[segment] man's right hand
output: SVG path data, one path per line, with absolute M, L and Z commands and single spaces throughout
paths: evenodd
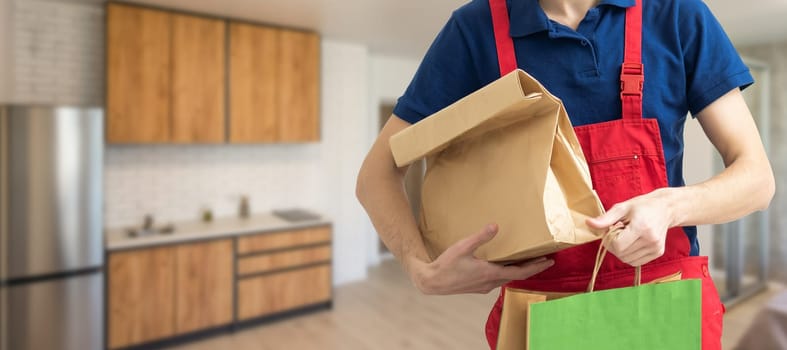
M 437 259 L 430 263 L 425 262 L 413 257 L 407 262 L 407 269 L 414 284 L 422 293 L 432 295 L 440 295 L 474 293 L 486 294 L 509 281 L 526 279 L 545 270 L 553 265 L 555 261 L 544 258 L 539 258 L 505 266 L 489 262 L 476 258 L 473 254 L 476 249 L 493 238 L 498 232 L 498 225 L 487 225 L 483 230 L 454 244 L 441 254 Z

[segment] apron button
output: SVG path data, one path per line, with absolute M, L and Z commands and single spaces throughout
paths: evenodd
M 702 270 L 703 274 L 705 277 L 709 277 L 709 273 L 708 266 L 706 265 L 702 265 Z

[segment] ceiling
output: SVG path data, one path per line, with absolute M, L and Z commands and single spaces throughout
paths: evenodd
M 280 25 L 317 30 L 328 39 L 365 44 L 372 53 L 420 59 L 431 41 L 446 21 L 452 11 L 469 0 L 245 0 L 127 0 L 132 2 Z M 749 2 L 738 0 L 706 0 L 735 43 L 740 46 L 770 41 L 787 40 L 787 0 L 756 0 Z

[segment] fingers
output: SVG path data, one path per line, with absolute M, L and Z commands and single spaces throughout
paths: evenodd
M 616 223 L 623 220 L 628 214 L 628 206 L 625 202 L 614 205 L 608 212 L 595 218 L 589 218 L 586 222 L 590 227 L 601 230 L 606 229 L 612 226 Z
M 629 251 L 632 246 L 640 237 L 628 227 L 624 227 L 620 232 L 617 237 L 608 241 L 605 246 L 611 253 L 619 257 Z M 640 247 L 636 247 L 637 250 Z
M 458 253 L 461 255 L 472 255 L 475 250 L 482 245 L 490 241 L 497 234 L 498 230 L 498 226 L 495 224 L 490 224 L 485 226 L 481 231 L 466 238 L 456 243 L 455 246 L 459 249 Z
M 609 251 L 617 257 L 623 262 L 632 266 L 641 266 L 662 256 L 665 250 L 664 245 L 657 242 L 653 242 L 639 236 L 636 240 L 623 250 L 618 251 L 613 248 L 608 247 Z M 609 246 L 613 246 L 616 242 L 613 241 Z

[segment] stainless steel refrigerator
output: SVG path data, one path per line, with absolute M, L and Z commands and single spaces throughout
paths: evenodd
M 0 109 L 0 350 L 49 349 L 99 349 L 104 347 L 104 288 L 102 217 L 103 116 L 101 109 L 28 106 L 5 106 Z

